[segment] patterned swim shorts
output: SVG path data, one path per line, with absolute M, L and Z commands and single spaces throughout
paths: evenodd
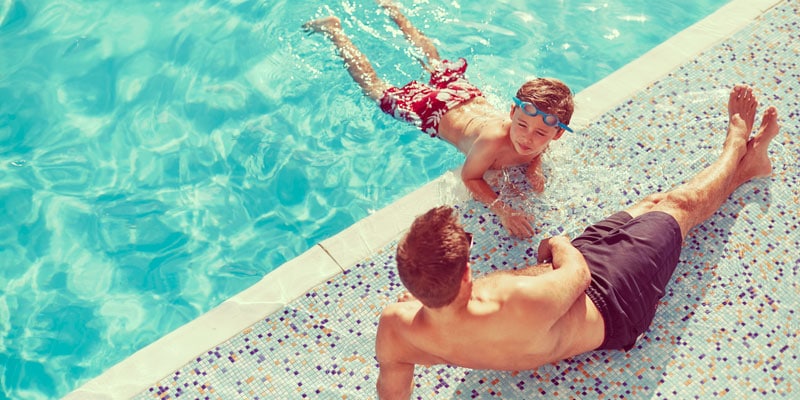
M 442 116 L 451 109 L 478 96 L 482 96 L 482 92 L 465 78 L 464 73 L 468 65 L 464 58 L 459 58 L 456 62 L 442 61 L 432 73 L 428 84 L 412 81 L 402 87 L 392 87 L 386 90 L 380 100 L 380 106 L 381 110 L 397 119 L 409 122 L 420 128 L 424 132 L 435 138 L 438 134 L 438 128 Z

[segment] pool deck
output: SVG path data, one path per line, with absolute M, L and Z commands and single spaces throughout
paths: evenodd
M 576 175 L 551 180 L 550 189 L 562 178 L 590 190 L 580 199 L 547 194 L 535 204 L 554 215 L 537 219 L 538 239 L 559 232 L 575 237 L 583 227 L 657 190 L 666 190 L 707 166 L 718 152 L 727 119 L 725 101 L 732 84 L 749 83 L 760 97 L 760 112 L 769 105 L 778 106 L 782 131 L 771 147 L 774 171 L 772 177 L 751 181 L 735 192 L 717 213 L 687 236 L 681 259 L 649 331 L 632 351 L 595 351 L 530 371 L 480 371 L 446 366 L 416 367 L 414 398 L 686 398 L 799 397 L 800 267 L 800 181 L 800 114 L 800 39 L 800 3 L 795 0 L 733 0 L 726 6 L 576 96 L 575 134 L 561 140 L 555 152 L 575 165 Z M 65 399 L 286 398 L 376 398 L 377 363 L 374 358 L 374 337 L 380 310 L 402 291 L 393 260 L 394 244 L 415 217 L 447 198 L 462 212 L 464 226 L 477 237 L 471 263 L 478 274 L 533 262 L 535 242 L 509 239 L 486 207 L 470 199 L 453 170 L 295 258 L 214 309 L 156 341 L 67 395 Z

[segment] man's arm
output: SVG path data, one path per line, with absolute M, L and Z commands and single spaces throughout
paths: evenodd
M 376 336 L 376 357 L 379 363 L 379 375 L 377 381 L 377 391 L 379 399 L 409 399 L 412 393 L 414 364 L 398 361 L 397 353 L 401 347 L 395 334 L 394 329 L 396 315 L 385 309 L 380 318 Z
M 537 258 L 539 262 L 551 261 L 554 270 L 535 277 L 525 283 L 535 289 L 527 292 L 531 300 L 536 301 L 540 312 L 547 314 L 546 319 L 554 322 L 566 313 L 578 297 L 584 292 L 591 282 L 591 273 L 585 260 L 582 255 L 571 243 L 566 236 L 557 236 L 543 240 L 539 247 Z
M 414 364 L 386 362 L 380 362 L 380 368 L 377 383 L 378 398 L 391 400 L 398 399 L 408 399 L 411 397 L 413 380 Z
M 488 185 L 483 176 L 493 163 L 495 148 L 476 141 L 467 156 L 461 172 L 462 180 L 475 199 L 487 205 L 501 220 L 502 225 L 513 235 L 520 237 L 531 237 L 534 232 L 530 221 L 532 217 L 516 210 L 499 200 L 498 194 Z

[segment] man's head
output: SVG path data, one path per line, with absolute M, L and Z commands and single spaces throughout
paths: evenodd
M 397 263 L 399 276 L 406 289 L 427 307 L 438 308 L 448 305 L 456 298 L 461 286 L 461 281 L 467 269 L 470 249 L 470 238 L 461 226 L 454 209 L 446 206 L 441 206 L 432 209 L 414 220 L 409 231 L 399 242 L 397 250 Z
M 510 117 L 512 121 L 510 134 L 513 145 L 519 154 L 538 156 L 546 149 L 550 141 L 559 139 L 569 124 L 574 108 L 573 96 L 570 90 L 562 81 L 552 78 L 538 78 L 527 82 L 518 89 L 511 108 Z

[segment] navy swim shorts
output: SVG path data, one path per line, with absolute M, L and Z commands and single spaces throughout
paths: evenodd
M 633 219 L 627 212 L 619 212 L 588 228 L 571 243 L 582 253 L 591 271 L 592 280 L 585 292 L 599 310 L 605 321 L 605 339 L 598 349 L 631 349 L 640 335 L 650 327 L 659 300 L 663 297 L 666 287 L 678 263 L 681 250 L 682 239 L 679 225 L 675 219 L 667 213 L 650 211 Z

